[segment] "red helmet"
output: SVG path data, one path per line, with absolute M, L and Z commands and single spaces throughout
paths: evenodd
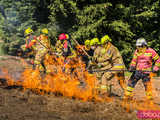
M 67 34 L 63 33 L 59 35 L 58 39 L 60 40 L 64 40 L 69 38 L 69 36 Z

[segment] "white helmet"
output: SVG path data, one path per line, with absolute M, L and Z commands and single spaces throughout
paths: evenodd
M 146 40 L 143 38 L 139 38 L 138 40 L 137 38 L 136 45 L 137 46 L 144 46 L 145 45 L 146 47 L 147 43 Z

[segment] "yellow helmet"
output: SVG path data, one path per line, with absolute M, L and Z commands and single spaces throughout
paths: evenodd
M 105 36 L 101 38 L 101 44 L 104 44 L 108 42 L 112 41 L 110 37 L 107 35 L 105 35 Z
M 100 44 L 99 39 L 97 38 L 93 38 L 90 42 L 90 46 L 92 46 Z
M 44 28 L 40 31 L 44 34 L 48 34 L 48 29 L 46 28 Z
M 34 32 L 33 31 L 30 27 L 26 29 L 24 33 L 25 35 L 25 36 L 30 34 Z
M 87 40 L 84 42 L 85 46 L 89 46 L 90 44 L 90 40 Z

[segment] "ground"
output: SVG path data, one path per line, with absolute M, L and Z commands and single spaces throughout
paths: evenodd
M 11 86 L 9 87 L 1 81 L 0 90 L 0 120 L 136 120 L 137 118 L 136 114 L 137 110 L 134 109 L 130 111 L 126 111 L 122 105 L 122 101 L 117 97 L 118 98 L 115 97 L 112 102 L 85 102 L 80 100 L 68 98 L 67 97 L 59 96 L 53 93 L 41 95 L 35 93 L 28 89 L 24 91 L 22 87 L 16 86 Z M 5 68 L 9 70 L 9 74 L 15 77 L 19 77 L 20 73 L 24 69 L 24 65 L 21 64 L 21 60 L 17 59 L 9 58 L 5 57 L 7 58 L 0 58 L 0 69 L 4 69 Z M 137 91 L 140 90 L 136 96 L 137 97 L 142 96 L 143 98 L 144 94 L 143 91 L 143 87 L 141 83 L 140 82 L 137 86 Z M 157 102 L 159 101 L 157 95 L 156 98 Z M 157 87 L 157 91 L 159 90 Z
M 49 95 L 38 95 L 31 93 L 28 91 L 23 92 L 17 88 L 8 89 L 1 88 L 0 91 L 1 96 L 0 115 L 0 120 L 52 120 L 102 120 L 131 120 L 136 118 L 136 113 L 134 110 L 132 113 L 128 113 L 119 105 L 121 104 L 103 103 L 83 102 L 84 101 L 75 100 L 63 97 L 58 97 L 53 95 L 47 96 Z

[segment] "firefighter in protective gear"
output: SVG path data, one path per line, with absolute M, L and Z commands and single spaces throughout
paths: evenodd
M 69 40 L 69 36 L 70 35 L 66 34 L 63 33 L 59 35 L 59 39 L 61 44 L 60 45 L 61 49 L 60 49 L 62 52 L 62 56 L 66 58 L 66 57 L 69 58 L 76 57 L 76 53 L 73 49 L 72 44 L 71 46 L 71 41 Z
M 36 40 L 36 36 L 31 35 L 33 34 L 33 30 L 31 28 L 27 28 L 24 33 L 26 37 L 25 42 L 26 43 L 24 48 L 24 46 L 21 46 L 23 47 L 21 48 L 26 50 L 27 48 L 31 49 L 33 46 L 34 44 L 35 46 Z
M 130 66 L 129 70 L 132 72 L 133 72 L 128 82 L 127 89 L 126 88 L 124 99 L 132 99 L 133 95 L 133 91 L 135 86 L 140 79 L 142 79 L 143 85 L 144 83 L 145 91 L 147 99 L 152 100 L 152 90 L 150 76 L 151 73 L 146 71 L 150 71 L 152 70 L 152 66 L 153 62 L 152 61 L 156 62 L 155 63 L 154 68 L 153 66 L 153 71 L 156 72 L 159 70 L 160 64 L 160 58 L 158 54 L 153 49 L 148 47 L 147 44 L 146 40 L 143 38 L 139 38 L 136 43 L 136 46 L 137 48 L 134 53 Z
M 90 47 L 92 51 L 93 49 L 93 55 L 94 57 L 95 51 L 97 51 L 97 47 L 99 50 L 100 46 L 100 42 L 98 38 L 93 38 L 90 42 Z M 94 65 L 95 64 L 95 60 L 93 60 L 94 58 L 93 56 L 92 58 L 92 62 L 91 60 L 89 64 L 92 66 L 92 63 Z
M 63 33 L 59 35 L 58 39 L 59 39 L 56 44 L 57 50 L 56 50 L 60 57 L 61 55 L 64 59 L 64 67 L 61 69 L 64 71 L 68 71 L 65 69 L 66 63 L 67 65 L 70 61 L 72 59 L 76 57 L 76 52 L 73 48 L 70 40 L 69 39 L 69 35 L 64 33 Z
M 58 39 L 55 45 L 55 50 L 54 50 L 57 54 L 58 57 L 62 56 L 63 53 L 62 48 L 63 50 L 63 45 L 61 41 L 61 40 Z
M 55 45 L 55 50 L 57 54 L 59 57 L 62 56 L 63 56 L 64 48 L 65 45 L 64 44 L 68 43 L 66 42 L 69 38 L 69 36 L 67 34 L 63 33 L 59 35 L 58 38 L 58 39 Z
M 112 78 L 116 77 L 120 85 L 123 90 L 125 89 L 125 80 L 124 73 L 125 65 L 124 65 L 122 57 L 119 51 L 115 46 L 111 44 L 111 38 L 107 35 L 105 35 L 105 36 L 101 38 L 101 46 L 95 50 L 94 54 L 94 58 L 97 64 L 98 69 L 103 70 L 121 70 L 123 71 L 107 72 L 98 72 L 97 74 L 97 78 L 100 80 L 99 83 L 100 86 L 99 86 L 101 94 L 110 94 L 111 90 L 112 82 Z
M 33 65 L 33 61 L 35 54 L 35 50 L 34 49 L 36 42 L 36 36 L 31 35 L 33 34 L 33 30 L 31 28 L 27 28 L 24 33 L 25 37 L 26 37 L 25 40 L 25 44 L 21 46 L 21 48 L 23 51 L 26 57 L 27 56 L 30 60 L 31 58 L 31 62 Z
M 95 56 L 96 51 L 98 51 L 100 47 L 100 42 L 98 38 L 93 38 L 90 42 L 90 47 L 93 53 L 93 57 L 89 59 L 91 59 L 89 62 L 88 68 L 91 69 L 89 68 L 94 69 L 97 67 L 95 66 L 96 64 L 94 57 L 95 58 L 94 54 Z
M 50 70 L 46 67 L 48 66 L 45 66 L 43 62 L 45 58 L 46 55 L 48 55 L 49 50 L 51 47 L 50 40 L 49 42 L 48 35 L 48 30 L 45 28 L 41 30 L 41 35 L 38 37 L 37 38 L 36 49 L 35 47 L 36 51 L 36 54 L 34 62 L 35 66 L 35 68 L 39 70 L 41 72 L 51 73 L 50 72 Z

